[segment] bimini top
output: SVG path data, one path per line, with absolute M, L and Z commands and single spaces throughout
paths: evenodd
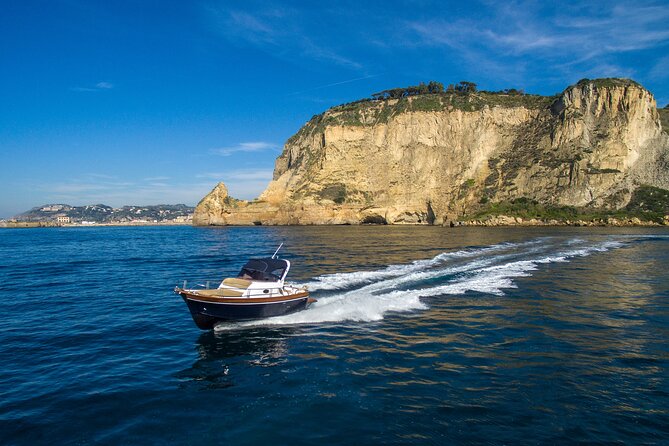
M 283 280 L 290 267 L 290 262 L 282 259 L 266 258 L 261 259 L 250 259 L 242 268 L 237 277 L 247 279 L 263 281 L 278 281 Z

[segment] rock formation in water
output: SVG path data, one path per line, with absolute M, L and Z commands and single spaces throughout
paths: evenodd
M 622 79 L 582 80 L 555 97 L 482 92 L 465 94 L 457 92 L 419 95 L 400 99 L 368 100 L 335 107 L 313 118 L 288 140 L 275 165 L 274 178 L 258 199 L 251 201 L 237 200 L 228 196 L 226 187 L 221 183 L 197 205 L 193 223 L 200 225 L 255 224 L 348 224 L 371 223 L 408 224 L 441 224 L 474 212 L 486 204 L 523 197 L 546 204 L 617 209 L 623 207 L 640 184 L 669 188 L 669 136 L 663 129 L 653 95 L 634 81 Z

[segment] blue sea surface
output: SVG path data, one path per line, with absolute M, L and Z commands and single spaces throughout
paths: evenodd
M 333 227 L 210 227 L 125 227 L 0 230 L 0 445 L 77 444 L 375 445 L 380 444 L 669 444 L 669 230 L 658 228 L 474 228 L 350 226 Z M 318 302 L 301 313 L 258 321 L 222 324 L 207 333 L 196 328 L 182 300 L 171 290 L 185 279 L 195 283 L 233 276 L 248 257 L 269 255 L 283 241 L 282 255 L 293 263 L 289 279 L 307 285 Z

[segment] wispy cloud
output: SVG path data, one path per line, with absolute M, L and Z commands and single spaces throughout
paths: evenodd
M 211 189 L 211 183 L 207 181 L 190 181 L 182 183 L 158 182 L 151 178 L 135 181 L 126 181 L 117 177 L 94 174 L 86 174 L 79 177 L 71 178 L 61 182 L 32 182 L 26 186 L 39 193 L 43 200 L 41 204 L 58 202 L 74 205 L 95 204 L 100 203 L 118 207 L 125 205 L 169 204 L 183 203 L 194 205 Z
M 229 14 L 230 22 L 239 29 L 244 30 L 250 33 L 247 37 L 248 39 L 264 41 L 270 43 L 274 43 L 274 37 L 279 34 L 269 25 L 265 23 L 259 18 L 245 12 L 239 11 L 230 11 Z
M 201 178 L 212 179 L 220 181 L 248 181 L 263 180 L 268 181 L 272 179 L 273 174 L 273 170 L 269 169 L 240 169 L 240 170 L 221 172 L 213 172 L 197 174 L 196 177 Z
M 309 37 L 303 36 L 299 41 L 302 53 L 307 57 L 322 61 L 329 62 L 352 69 L 359 70 L 363 68 L 363 65 L 353 60 L 338 53 L 332 49 L 316 43 Z
M 407 26 L 418 34 L 425 43 L 442 44 L 457 48 L 478 45 L 513 55 L 534 54 L 543 55 L 547 57 L 566 54 L 588 54 L 593 57 L 598 55 L 644 49 L 667 43 L 669 39 L 669 32 L 666 28 L 666 22 L 669 17 L 669 6 L 654 6 L 650 7 L 619 5 L 601 11 L 600 16 L 573 16 L 579 12 L 571 11 L 569 15 L 543 16 L 533 8 L 533 3 L 526 2 L 521 5 L 515 3 L 498 6 L 496 13 L 498 20 L 494 21 L 469 19 L 456 21 L 436 20 L 425 22 L 408 22 Z
M 649 74 L 651 78 L 656 80 L 665 79 L 669 78 L 669 55 L 659 59 L 655 64 L 651 70 Z
M 101 91 L 110 90 L 114 88 L 114 84 L 105 81 L 97 82 L 94 86 L 81 86 L 69 88 L 73 91 L 78 92 L 97 92 Z
M 222 181 L 225 183 L 231 196 L 247 200 L 258 197 L 265 189 L 272 179 L 273 169 L 237 169 L 237 170 L 221 172 L 207 172 L 196 175 L 197 178 L 210 179 L 217 182 Z
M 252 142 L 243 142 L 238 144 L 234 146 L 223 147 L 212 149 L 210 153 L 222 156 L 229 156 L 235 153 L 240 152 L 259 152 L 278 149 L 277 145 L 272 143 L 261 141 L 256 141 Z
M 25 180 L 22 189 L 33 191 L 40 200 L 31 205 L 40 205 L 50 203 L 64 203 L 72 205 L 105 204 L 115 207 L 126 205 L 172 204 L 181 203 L 195 205 L 220 181 L 224 181 L 232 197 L 243 199 L 251 199 L 260 195 L 272 179 L 273 171 L 269 168 L 242 168 L 228 171 L 198 173 L 188 178 L 176 178 L 165 176 L 155 176 L 129 180 L 117 176 L 97 173 L 88 173 L 58 181 Z
M 569 71 L 590 72 L 597 76 L 633 75 L 635 70 L 617 64 L 610 59 L 634 51 L 669 47 L 669 30 L 666 26 L 669 15 L 669 5 L 619 4 L 598 3 L 596 8 L 582 8 L 566 5 L 558 10 L 547 13 L 545 4 L 533 2 L 506 2 L 494 5 L 492 10 L 495 20 L 491 20 L 487 17 L 475 18 L 468 17 L 455 20 L 438 19 L 426 21 L 406 21 L 405 30 L 419 37 L 418 45 L 447 48 L 467 61 L 491 61 L 507 71 L 520 62 L 541 61 L 543 66 L 561 70 L 563 75 Z
M 259 8 L 251 12 L 238 9 L 229 9 L 224 4 L 217 7 L 207 7 L 206 13 L 218 33 L 234 41 L 247 43 L 266 51 L 277 57 L 293 60 L 300 58 L 308 59 L 357 70 L 363 69 L 363 65 L 342 53 L 333 42 L 326 42 L 325 35 L 306 28 L 305 24 L 313 21 L 315 17 L 306 17 L 303 11 L 287 8 L 280 10 L 265 7 Z
M 299 91 L 290 93 L 286 96 L 291 96 L 309 92 L 322 89 L 345 84 L 359 81 L 374 78 L 379 76 L 382 74 L 376 74 L 374 75 L 369 75 L 332 83 L 325 84 Z

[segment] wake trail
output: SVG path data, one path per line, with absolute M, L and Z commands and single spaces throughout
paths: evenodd
M 503 243 L 481 248 L 475 248 L 440 254 L 431 259 L 416 261 L 408 264 L 396 265 L 373 271 L 343 273 L 320 276 L 308 283 L 322 287 L 314 287 L 322 293 L 341 290 L 332 295 L 323 296 L 313 295 L 319 300 L 308 309 L 294 314 L 255 321 L 232 323 L 221 323 L 214 328 L 218 331 L 258 326 L 379 321 L 389 312 L 410 312 L 428 309 L 429 299 L 441 296 L 458 295 L 475 292 L 504 297 L 504 289 L 516 288 L 515 279 L 528 276 L 545 264 L 568 262 L 572 259 L 619 248 L 625 245 L 626 241 L 611 239 L 592 243 L 582 239 L 558 240 L 550 238 L 541 238 L 522 243 Z
M 535 245 L 541 243 L 543 239 L 535 239 L 530 241 L 521 243 L 512 243 L 506 242 L 481 248 L 472 248 L 451 252 L 441 253 L 431 259 L 417 260 L 408 264 L 390 265 L 384 268 L 376 270 L 329 274 L 316 277 L 312 281 L 300 284 L 307 286 L 311 291 L 328 290 L 339 290 L 353 287 L 357 285 L 372 283 L 391 278 L 404 276 L 413 272 L 418 272 L 450 261 L 477 257 L 501 251 Z

